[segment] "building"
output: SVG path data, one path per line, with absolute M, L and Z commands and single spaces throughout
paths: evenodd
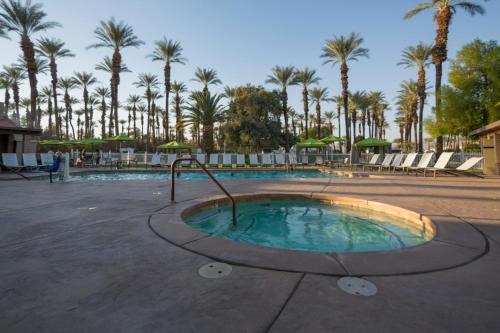
M 484 157 L 484 163 L 483 170 L 485 174 L 490 175 L 500 175 L 500 120 L 489 124 L 473 131 L 468 135 L 475 136 L 480 136 L 480 142 L 482 153 Z
M 40 129 L 19 127 L 15 122 L 7 118 L 0 119 L 0 153 L 15 153 L 19 154 L 26 153 L 35 153 L 37 149 L 37 144 L 42 131 Z

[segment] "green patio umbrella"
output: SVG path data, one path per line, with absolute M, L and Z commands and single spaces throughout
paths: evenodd
M 330 136 L 323 138 L 319 141 L 321 141 L 327 144 L 337 142 L 343 142 L 344 140 L 340 138 L 333 135 L 330 135 Z
M 174 140 L 164 144 L 157 146 L 158 149 L 191 149 L 192 147 L 190 145 L 179 143 L 178 142 Z
M 86 138 L 88 139 L 84 139 L 75 144 L 79 145 L 92 146 L 101 145 L 105 143 L 105 141 L 101 139 L 93 138 Z
M 391 143 L 385 140 L 378 139 L 374 138 L 369 138 L 362 140 L 354 144 L 355 147 L 361 148 L 376 147 L 380 147 L 391 146 Z
M 125 142 L 130 141 L 136 141 L 136 140 L 127 136 L 123 134 L 120 135 L 114 136 L 115 137 L 106 138 L 105 141 Z
M 313 139 L 307 139 L 296 144 L 296 147 L 299 148 L 319 148 L 327 146 L 325 145 L 327 144 L 319 140 Z
M 49 146 L 52 145 L 65 145 L 65 142 L 57 140 L 42 140 L 38 142 L 41 145 Z

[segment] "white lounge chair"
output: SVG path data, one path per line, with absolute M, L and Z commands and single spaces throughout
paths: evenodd
M 232 167 L 232 154 L 227 153 L 223 153 L 223 160 L 222 165 L 228 167 Z
M 374 168 L 378 169 L 380 172 L 382 167 L 390 167 L 394 154 L 387 154 L 381 164 L 377 165 L 373 165 L 363 166 L 363 170 L 365 170 L 365 167 L 367 167 L 371 169 Z
M 275 154 L 275 161 L 277 166 L 284 166 L 285 164 L 285 155 L 282 153 L 277 153 L 279 154 Z
M 161 155 L 159 154 L 156 154 L 152 155 L 152 161 L 148 164 L 152 167 L 161 167 Z
M 252 153 L 250 154 L 249 155 L 249 162 L 250 166 L 259 166 L 258 155 L 256 153 Z
M 418 154 L 416 153 L 409 153 L 406 157 L 403 163 L 399 166 L 395 166 L 393 167 L 393 171 L 394 173 L 397 169 L 401 169 L 404 173 L 408 168 L 412 167 L 413 164 Z
M 185 160 L 181 161 L 182 168 L 183 167 L 185 167 L 190 166 L 192 161 L 188 160 Z M 181 158 L 189 158 L 193 157 L 189 154 L 185 154 L 181 156 L 183 157 Z
M 401 152 L 400 154 L 394 154 L 394 157 L 392 162 L 387 166 L 382 166 L 380 167 L 380 171 L 383 171 L 386 167 L 390 172 L 391 168 L 392 168 L 400 166 L 402 162 L 404 156 Z
M 410 167 L 406 168 L 407 175 L 408 174 L 409 174 L 411 170 L 416 172 L 421 171 L 428 167 L 431 161 L 434 154 L 435 153 L 431 152 L 429 153 L 424 153 L 421 158 L 419 162 L 416 167 Z
M 244 167 L 246 163 L 245 162 L 245 155 L 243 154 L 237 154 L 236 159 L 236 165 L 238 166 L 242 166 Z
M 272 166 L 273 162 L 272 164 L 271 154 L 267 153 L 264 153 L 262 156 L 262 165 L 265 166 Z
M 363 170 L 365 166 L 373 165 L 377 165 L 377 162 L 379 158 L 380 154 L 374 154 L 371 158 L 368 163 L 361 164 L 361 163 L 356 164 L 352 164 L 349 166 L 356 168 L 356 170 L 358 166 L 363 167 Z
M 482 160 L 485 158 L 483 157 L 472 157 L 456 168 L 455 169 L 451 168 L 447 168 L 438 170 L 434 170 L 434 178 L 436 175 L 436 173 L 444 173 L 451 174 L 457 176 L 463 175 L 468 176 L 474 176 L 478 177 L 483 178 L 482 176 L 474 173 L 468 172 L 468 171 Z
M 40 156 L 42 165 L 44 165 L 49 166 L 49 167 L 53 165 L 54 161 L 54 155 L 51 153 L 41 153 Z
M 319 155 L 315 157 L 315 165 L 323 165 L 324 163 L 323 156 Z
M 44 167 L 44 165 L 39 165 L 35 153 L 24 153 L 22 154 L 23 160 L 23 166 L 32 170 L 38 170 L 41 168 L 39 167 Z
M 206 161 L 206 155 L 203 153 L 197 153 L 196 156 L 196 158 L 200 164 L 205 165 Z
M 446 167 L 453 154 L 453 152 L 442 152 L 437 161 L 433 167 L 428 167 L 424 169 L 423 170 L 424 176 L 426 176 L 426 173 L 430 171 L 434 173 L 434 178 L 435 176 L 437 171 L 440 171 L 446 169 Z
M 301 158 L 301 164 L 304 166 L 309 164 L 309 159 L 308 155 L 302 155 Z
M 11 169 L 18 170 L 24 169 L 25 167 L 19 164 L 18 158 L 16 153 L 2 153 L 2 164 Z
M 178 155 L 171 153 L 173 154 L 167 154 L 167 167 L 171 167 L 173 162 L 176 160 L 177 156 Z
M 296 165 L 298 164 L 297 159 L 297 157 L 295 153 L 290 153 L 288 154 L 289 160 L 290 165 Z
M 211 167 L 213 166 L 218 167 L 219 163 L 219 154 L 210 154 L 209 161 L 209 166 Z

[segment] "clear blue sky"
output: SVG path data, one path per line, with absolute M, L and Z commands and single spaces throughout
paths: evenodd
M 350 64 L 350 90 L 382 90 L 392 104 L 401 80 L 415 77 L 415 71 L 395 66 L 400 58 L 401 50 L 420 41 L 433 42 L 435 31 L 431 12 L 423 13 L 408 21 L 402 21 L 403 13 L 421 1 L 373 0 L 335 1 L 331 0 L 302 1 L 290 0 L 255 0 L 247 1 L 225 0 L 144 1 L 120 0 L 51 0 L 43 2 L 49 19 L 60 22 L 64 27 L 51 30 L 43 34 L 63 39 L 77 57 L 60 60 L 59 71 L 61 76 L 71 75 L 75 71 L 92 71 L 96 63 L 112 52 L 106 49 L 86 50 L 86 46 L 94 42 L 93 31 L 100 21 L 112 16 L 133 26 L 136 34 L 147 43 L 139 49 L 125 49 L 122 55 L 124 61 L 133 72 L 122 76 L 120 91 L 121 101 L 130 93 L 143 93 L 132 86 L 139 72 L 155 73 L 162 79 L 162 64 L 145 58 L 152 50 L 154 41 L 163 37 L 180 41 L 184 49 L 184 56 L 190 61 L 185 65 L 174 65 L 171 79 L 185 82 L 190 89 L 200 89 L 200 84 L 190 81 L 196 67 L 208 67 L 216 69 L 224 85 L 263 84 L 274 65 L 308 66 L 316 69 L 322 78 L 321 85 L 329 88 L 330 95 L 340 94 L 339 68 L 322 65 L 321 50 L 325 40 L 335 35 L 347 34 L 353 31 L 358 32 L 365 38 L 364 46 L 370 49 L 370 57 Z M 488 13 L 484 16 L 471 17 L 460 11 L 452 24 L 449 39 L 449 54 L 452 58 L 463 44 L 478 38 L 486 40 L 498 38 L 500 31 L 498 20 L 500 5 L 498 1 L 491 1 L 483 3 Z M 0 41 L 0 65 L 14 62 L 20 53 L 17 39 Z M 292 87 L 289 92 L 291 105 L 298 111 L 302 110 L 300 87 Z M 387 135 L 391 138 L 399 136 L 392 120 L 394 111 L 388 111 L 388 121 L 392 125 Z M 109 82 L 109 77 L 97 71 L 100 81 L 106 86 Z M 49 78 L 41 76 L 40 81 L 42 85 L 49 84 Z M 334 104 L 322 106 L 325 111 L 335 109 Z M 27 85 L 23 84 L 22 94 L 28 96 Z M 432 81 L 434 70 L 429 68 L 429 77 Z M 80 98 L 81 93 L 75 89 L 74 94 Z M 213 91 L 220 91 L 223 86 L 218 86 Z

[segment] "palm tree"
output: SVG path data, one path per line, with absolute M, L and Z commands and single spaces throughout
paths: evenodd
M 152 139 L 153 145 L 156 145 L 156 139 L 158 135 L 160 134 L 156 135 L 156 129 L 160 130 L 159 129 L 159 119 L 158 115 L 159 111 L 160 108 L 156 106 L 156 101 L 161 98 L 163 97 L 159 91 L 158 90 L 155 90 L 151 91 L 151 118 L 152 122 L 151 123 L 151 127 Z M 156 122 L 156 127 L 155 125 Z
M 215 85 L 222 84 L 221 80 L 218 78 L 217 73 L 214 69 L 198 68 L 197 68 L 195 72 L 195 78 L 191 80 L 194 81 L 204 84 L 203 93 L 208 94 L 208 86 L 211 85 Z
M 69 127 L 71 124 L 72 131 L 74 137 L 74 130 L 73 126 L 71 122 L 72 116 L 72 111 L 70 98 L 69 91 L 75 87 L 75 81 L 71 78 L 62 78 L 58 80 L 58 85 L 64 92 L 64 100 L 66 116 L 65 120 L 66 122 L 66 139 L 69 139 Z
M 214 124 L 223 120 L 224 116 L 224 109 L 220 103 L 222 96 L 217 94 L 211 95 L 210 92 L 193 92 L 190 97 L 191 101 L 188 108 L 189 112 L 187 118 L 190 124 L 195 123 L 203 125 L 203 131 L 201 147 L 208 154 L 212 153 L 214 146 Z
M 47 103 L 48 127 L 48 136 L 51 137 L 53 136 L 53 111 L 52 98 L 53 90 L 50 86 L 46 86 L 41 88 L 41 95 L 43 102 Z M 59 133 L 56 133 L 56 136 L 59 137 Z
M 95 107 L 99 105 L 100 101 L 99 98 L 94 95 L 90 95 L 88 99 L 89 115 L 89 125 L 88 136 L 90 137 L 94 137 L 94 130 L 95 126 L 94 117 L 94 111 Z
M 169 125 L 168 120 L 169 94 L 171 90 L 171 63 L 177 63 L 184 64 L 188 60 L 182 57 L 182 48 L 179 41 L 168 40 L 165 36 L 163 39 L 155 42 L 156 47 L 152 54 L 148 56 L 151 57 L 153 61 L 162 61 L 165 63 L 164 68 L 165 101 L 166 122 L 165 127 L 168 129 Z M 168 130 L 166 140 L 168 141 Z
M 32 116 L 36 114 L 37 104 L 36 100 L 38 95 L 37 88 L 37 65 L 35 59 L 35 49 L 31 37 L 36 33 L 60 26 L 57 22 L 45 21 L 46 14 L 42 9 L 43 5 L 39 3 L 32 4 L 31 0 L 27 0 L 23 3 L 19 0 L 4 0 L 0 2 L 0 26 L 2 31 L 12 31 L 18 34 L 20 38 L 20 43 L 24 60 L 27 65 L 27 69 L 31 93 L 30 92 L 31 111 L 30 113 Z
M 144 115 L 147 111 L 146 106 L 143 104 L 139 104 L 138 107 L 138 112 L 140 113 L 141 131 L 141 143 L 143 143 L 144 124 Z
M 99 110 L 101 111 L 101 137 L 103 140 L 106 136 L 106 126 L 105 119 L 106 115 L 107 107 L 106 99 L 110 97 L 110 89 L 107 87 L 97 87 L 92 95 L 96 98 L 100 100 L 100 106 Z
M 81 129 L 82 122 L 81 121 L 81 116 L 85 114 L 84 110 L 80 109 L 75 111 L 75 115 L 77 116 L 77 139 L 80 140 L 83 138 L 83 128 Z
M 8 117 L 8 111 L 10 103 L 10 95 L 9 91 L 11 88 L 13 81 L 11 77 L 10 77 L 5 69 L 8 67 L 4 66 L 4 70 L 0 73 L 0 89 L 4 89 L 4 106 L 5 114 L 1 113 L 0 114 L 0 119 L 5 118 L 3 117 Z
M 361 48 L 360 46 L 363 42 L 363 37 L 362 39 L 358 33 L 352 33 L 348 36 L 341 36 L 339 37 L 335 36 L 332 40 L 327 40 L 323 48 L 322 58 L 326 58 L 324 64 L 331 63 L 333 67 L 336 64 L 340 64 L 340 68 L 342 85 L 342 95 L 345 115 L 346 137 L 347 142 L 346 146 L 348 152 L 351 148 L 351 142 L 349 126 L 348 103 L 348 61 L 356 61 L 361 57 L 369 58 L 369 50 L 365 48 Z
M 408 81 L 403 81 L 400 86 L 402 88 L 398 92 L 397 102 L 398 110 L 402 111 L 404 115 L 406 126 L 406 141 L 411 141 L 411 130 L 412 123 L 414 127 L 415 143 L 418 143 L 417 125 L 418 119 L 417 113 L 418 105 L 418 84 L 413 79 Z
M 76 87 L 80 87 L 83 91 L 84 113 L 84 133 L 85 137 L 89 137 L 91 128 L 90 127 L 91 119 L 90 121 L 88 106 L 89 98 L 88 87 L 98 82 L 97 78 L 91 73 L 83 71 L 84 72 L 75 72 L 73 79 Z
M 174 81 L 172 84 L 171 88 L 173 93 L 175 94 L 174 99 L 174 108 L 176 116 L 176 126 L 175 124 L 176 132 L 176 140 L 181 141 L 183 141 L 182 125 L 181 100 L 182 102 L 181 93 L 187 92 L 187 88 L 185 84 L 181 82 Z
M 121 50 L 127 47 L 138 47 L 144 43 L 134 33 L 133 28 L 122 21 L 116 22 L 114 18 L 107 21 L 101 21 L 99 26 L 94 30 L 94 34 L 98 41 L 98 42 L 87 47 L 87 49 L 94 48 L 109 48 L 113 50 L 112 63 L 111 90 L 111 111 L 115 119 L 118 120 L 118 88 L 120 81 L 120 72 L 122 68 L 121 63 L 122 61 Z M 119 133 L 119 127 L 117 122 L 115 122 L 115 131 L 118 136 Z
M 289 137 L 288 122 L 288 102 L 287 87 L 298 84 L 295 73 L 295 68 L 292 66 L 275 66 L 272 70 L 272 75 L 269 75 L 266 83 L 274 84 L 280 86 L 281 90 L 282 106 L 282 111 L 284 116 L 285 126 L 285 150 L 288 154 L 290 147 Z
M 321 108 L 320 104 L 329 100 L 328 95 L 327 88 L 314 88 L 309 91 L 311 98 L 312 98 L 311 103 L 315 103 L 317 105 L 315 107 L 316 111 L 317 131 L 317 139 L 319 140 L 321 137 Z
M 13 98 L 15 106 L 15 112 L 18 123 L 20 120 L 20 115 L 19 111 L 20 101 L 19 86 L 26 77 L 24 70 L 15 64 L 10 66 L 5 66 L 3 67 L 5 75 L 12 81 L 11 85 L 13 94 Z
M 68 57 L 74 57 L 74 54 L 71 53 L 69 49 L 64 48 L 65 43 L 60 40 L 53 38 L 52 39 L 43 37 L 38 40 L 37 45 L 36 52 L 49 61 L 50 70 L 51 74 L 52 94 L 54 109 L 56 110 L 58 109 L 57 98 L 57 84 L 58 80 L 57 73 L 57 64 L 56 60 L 61 58 Z
M 324 113 L 326 118 L 328 122 L 329 134 L 332 135 L 333 135 L 333 120 L 335 116 L 335 115 L 334 111 L 328 111 Z
M 146 151 L 148 151 L 149 140 L 150 136 L 151 116 L 151 110 L 152 90 L 157 88 L 159 82 L 156 75 L 150 74 L 141 73 L 138 77 L 138 81 L 133 84 L 139 88 L 145 88 L 145 93 L 144 95 L 146 99 L 147 103 L 147 126 L 146 147 Z
M 358 109 L 362 109 L 366 92 L 364 91 L 357 91 L 349 96 L 350 100 L 351 107 L 350 110 L 352 126 L 353 136 L 353 140 L 356 140 L 356 131 L 357 115 L 357 111 Z
M 339 140 L 341 137 L 341 107 L 343 103 L 343 98 L 341 95 L 337 95 L 333 97 L 332 97 L 331 101 L 335 103 L 337 106 L 337 112 L 338 130 L 338 134 Z M 342 141 L 339 141 L 339 146 L 341 149 L 342 145 Z
M 119 122 L 121 126 L 121 133 L 125 132 L 124 131 L 124 126 L 127 122 L 127 120 L 121 119 L 120 118 Z
M 407 68 L 414 67 L 418 67 L 418 80 L 419 112 L 419 117 L 418 133 L 419 137 L 418 144 L 418 152 L 423 153 L 423 114 L 426 96 L 426 76 L 425 69 L 430 63 L 430 58 L 432 54 L 432 45 L 421 42 L 415 47 L 409 47 L 404 50 L 401 62 L 397 64 L 403 65 Z
M 436 123 L 439 125 L 441 121 L 441 92 L 442 70 L 442 65 L 447 59 L 447 50 L 449 27 L 453 17 L 456 13 L 458 9 L 462 9 L 472 16 L 476 14 L 484 15 L 485 11 L 482 6 L 471 1 L 455 0 L 433 0 L 429 2 L 420 3 L 404 15 L 404 19 L 408 19 L 425 10 L 430 9 L 434 9 L 434 19 L 436 26 L 436 34 L 435 41 L 432 52 L 432 61 L 435 66 L 436 75 L 435 80 L 435 97 Z M 439 155 L 443 151 L 443 137 L 439 135 L 436 139 L 436 150 Z
M 132 115 L 133 123 L 133 127 L 134 139 L 137 139 L 137 128 L 136 124 L 137 114 L 137 107 L 140 102 L 141 102 L 142 98 L 141 96 L 137 95 L 129 95 L 127 101 L 131 106 Z
M 309 85 L 316 84 L 322 79 L 316 76 L 316 71 L 307 67 L 302 70 L 296 71 L 296 78 L 298 83 L 302 84 L 302 88 L 303 88 L 302 92 L 303 102 L 304 113 L 305 125 L 305 138 L 308 139 L 309 117 L 309 103 L 308 99 L 309 93 Z

